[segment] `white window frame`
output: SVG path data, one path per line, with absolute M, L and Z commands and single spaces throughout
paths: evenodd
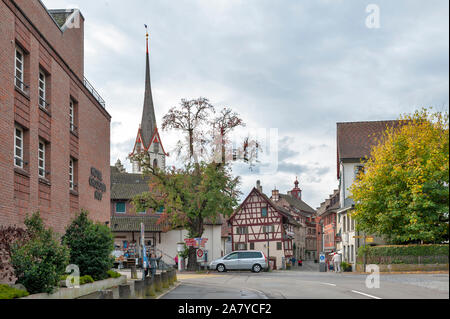
M 39 140 L 38 147 L 38 173 L 39 177 L 44 178 L 45 180 L 46 176 L 46 144 L 43 140 Z M 42 166 L 41 164 L 42 162 Z
M 19 168 L 23 169 L 24 165 L 24 132 L 22 128 L 18 126 L 15 126 L 14 135 L 14 165 Z M 20 156 L 18 155 L 17 154 L 17 150 L 20 150 Z M 18 136 L 17 133 L 19 131 L 21 136 Z M 20 145 L 17 144 L 18 140 L 20 141 Z M 18 165 L 17 161 L 18 162 L 20 163 Z
M 275 226 L 273 225 L 266 225 L 264 226 L 263 227 L 263 233 L 274 233 L 275 231 Z
M 74 114 L 75 108 L 75 104 L 73 100 L 74 99 L 70 99 L 69 107 L 70 125 L 70 129 L 73 133 L 75 130 L 75 123 L 74 118 L 75 112 Z
M 71 157 L 69 163 L 69 182 L 70 190 L 74 190 L 74 161 Z
M 19 89 L 23 91 L 24 89 L 23 85 L 24 75 L 24 53 L 22 49 L 17 46 L 16 45 L 15 56 L 15 86 L 19 88 Z M 21 66 L 22 67 L 18 67 L 18 62 L 20 62 Z M 20 53 L 21 57 L 19 60 L 18 54 Z M 18 76 L 18 72 L 20 72 L 20 76 Z
M 41 70 L 39 70 L 38 89 L 39 102 L 39 106 L 45 109 L 47 109 L 46 96 L 46 74 Z

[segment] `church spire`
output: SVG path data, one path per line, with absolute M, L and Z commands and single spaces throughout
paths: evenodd
M 152 95 L 150 76 L 149 48 L 149 35 L 147 25 L 145 25 L 147 30 L 146 37 L 146 47 L 147 51 L 146 56 L 146 69 L 145 90 L 143 112 L 141 124 L 141 135 L 144 148 L 148 148 L 151 143 L 151 140 L 154 134 L 157 127 Z

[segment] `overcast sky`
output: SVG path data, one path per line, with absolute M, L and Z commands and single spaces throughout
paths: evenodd
M 215 106 L 230 106 L 240 114 L 250 128 L 278 128 L 278 171 L 274 174 L 260 174 L 238 166 L 235 171 L 243 176 L 242 191 L 247 194 L 259 178 L 267 195 L 276 186 L 283 194 L 292 189 L 294 180 L 298 176 L 305 201 L 315 209 L 337 187 L 336 168 L 336 122 L 396 119 L 402 113 L 409 113 L 423 106 L 433 106 L 439 110 L 448 109 L 449 101 L 449 35 L 448 0 L 413 1 L 299 0 L 99 0 L 42 0 L 49 9 L 79 7 L 85 19 L 85 74 L 106 101 L 108 112 L 112 115 L 111 136 L 111 164 L 119 158 L 125 163 L 127 155 L 131 152 L 141 118 L 144 93 L 145 49 L 145 24 L 149 24 L 151 36 L 151 73 L 153 94 L 158 125 L 170 107 L 177 105 L 182 98 L 208 97 Z M 367 5 L 376 3 L 380 10 L 380 28 L 366 27 Z M 162 136 L 164 145 L 169 151 L 175 147 L 176 135 L 166 131 Z M 167 164 L 175 163 L 172 156 Z

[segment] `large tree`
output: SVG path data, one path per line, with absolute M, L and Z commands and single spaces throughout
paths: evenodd
M 365 169 L 351 188 L 352 197 L 355 202 L 355 210 L 353 216 L 357 223 L 357 229 L 370 233 L 381 235 L 393 243 L 437 243 L 449 241 L 449 141 L 448 113 L 431 113 L 426 108 L 411 115 L 401 116 L 399 127 L 387 129 L 377 146 L 372 149 L 370 158 L 366 162 Z
M 177 156 L 186 164 L 180 169 L 173 168 L 163 171 L 150 165 L 148 154 L 142 153 L 132 157 L 141 163 L 144 173 L 150 176 L 150 192 L 138 196 L 133 200 L 137 210 L 165 208 L 159 222 L 167 224 L 169 228 L 181 227 L 188 230 L 190 238 L 197 238 L 202 236 L 204 231 L 204 224 L 206 220 L 215 221 L 221 215 L 230 216 L 237 204 L 239 179 L 232 176 L 230 161 L 240 158 L 225 156 L 231 153 L 230 148 L 231 143 L 229 134 L 236 128 L 245 125 L 240 116 L 229 108 L 224 108 L 217 114 L 214 106 L 205 97 L 194 100 L 182 100 L 180 106 L 172 108 L 163 119 L 163 129 L 174 129 L 179 131 L 181 138 L 178 144 Z M 255 141 L 252 145 L 247 138 L 242 144 L 243 154 L 257 154 L 251 148 L 255 149 L 259 146 Z M 188 269 L 193 270 L 197 267 L 195 249 L 191 247 L 189 251 L 189 260 Z M 253 160 L 247 156 L 246 162 Z

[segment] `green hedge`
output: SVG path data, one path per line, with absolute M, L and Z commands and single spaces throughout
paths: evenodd
M 374 246 L 360 247 L 358 251 L 358 257 L 363 257 L 366 251 L 366 257 L 377 257 L 390 256 L 390 257 L 399 256 L 449 256 L 449 245 L 399 245 L 397 246 Z
M 82 285 L 83 285 L 95 282 L 94 281 L 94 279 L 89 275 L 84 275 L 86 276 L 81 276 L 79 279 L 79 284 Z M 66 281 L 69 275 L 64 275 L 60 277 L 61 281 Z M 72 277 L 72 284 L 74 283 L 74 279 Z
M 25 297 L 29 295 L 30 294 L 26 291 L 13 288 L 7 285 L 0 285 L 0 299 L 13 299 Z
M 115 271 L 111 270 L 110 269 L 107 273 L 110 279 L 111 278 L 118 278 L 122 276 L 121 274 Z

